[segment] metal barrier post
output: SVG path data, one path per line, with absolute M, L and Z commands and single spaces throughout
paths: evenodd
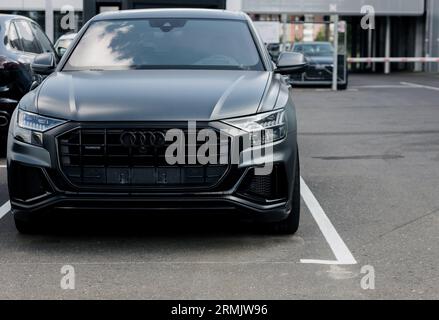
M 388 58 L 391 56 L 391 22 L 390 17 L 387 17 L 386 22 L 386 29 L 385 48 L 385 57 Z M 389 62 L 385 62 L 385 74 L 390 74 L 390 64 Z
M 333 70 L 332 89 L 333 91 L 337 91 L 338 87 L 338 27 L 339 19 L 338 15 L 334 15 L 333 17 L 334 29 L 334 55 Z

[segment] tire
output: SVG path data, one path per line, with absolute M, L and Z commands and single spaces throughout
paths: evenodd
M 347 81 L 345 84 L 339 84 L 338 86 L 338 90 L 346 90 L 348 86 L 348 85 Z
M 291 211 L 289 215 L 286 219 L 279 222 L 271 223 L 268 226 L 268 230 L 270 233 L 286 235 L 292 235 L 296 233 L 299 227 L 300 217 L 300 169 L 299 156 L 297 156 L 297 161 L 295 172 L 295 176 L 293 189 L 292 200 L 292 206 Z
M 348 88 L 348 84 L 349 80 L 348 79 L 348 75 L 346 75 L 346 82 L 343 84 L 338 84 L 338 86 L 337 86 L 339 90 L 346 90 Z
M 14 211 L 14 218 L 15 226 L 19 233 L 24 234 L 35 234 L 39 232 L 40 228 L 39 229 L 39 224 L 37 220 L 37 215 L 36 213 L 32 213 L 21 211 Z

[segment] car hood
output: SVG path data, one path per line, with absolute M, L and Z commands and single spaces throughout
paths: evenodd
M 272 77 L 270 72 L 260 71 L 197 70 L 128 70 L 126 71 L 95 71 L 57 72 L 48 77 L 39 88 L 37 103 L 38 112 L 43 115 L 77 121 L 182 121 L 193 120 L 206 121 L 252 114 L 257 112 L 267 87 Z

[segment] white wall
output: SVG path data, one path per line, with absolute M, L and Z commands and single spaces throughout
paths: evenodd
M 242 0 L 227 0 L 226 4 L 226 8 L 227 10 L 236 11 L 241 11 L 242 7 Z

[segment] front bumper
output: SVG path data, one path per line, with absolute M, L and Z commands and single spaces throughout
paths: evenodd
M 254 220 L 273 221 L 279 221 L 284 219 L 288 216 L 291 206 L 291 198 L 297 155 L 296 132 L 290 132 L 285 139 L 273 144 L 273 159 L 276 188 L 284 196 L 273 199 L 266 199 L 262 196 L 255 196 L 254 190 L 250 193 L 246 188 L 254 182 L 251 180 L 255 164 L 250 162 L 232 166 L 224 180 L 214 188 L 207 190 L 186 189 L 174 190 L 167 190 L 159 189 L 155 190 L 119 189 L 109 190 L 97 189 L 77 189 L 72 186 L 64 179 L 60 169 L 57 152 L 55 135 L 66 128 L 58 128 L 53 132 L 48 132 L 44 138 L 44 147 L 38 147 L 17 141 L 10 132 L 8 140 L 8 155 L 7 159 L 9 190 L 12 209 L 17 211 L 40 212 L 47 212 L 55 210 L 97 210 L 101 211 L 126 210 L 143 212 L 148 211 L 164 211 L 224 213 L 234 213 L 247 216 Z M 257 181 L 258 185 L 263 182 Z

